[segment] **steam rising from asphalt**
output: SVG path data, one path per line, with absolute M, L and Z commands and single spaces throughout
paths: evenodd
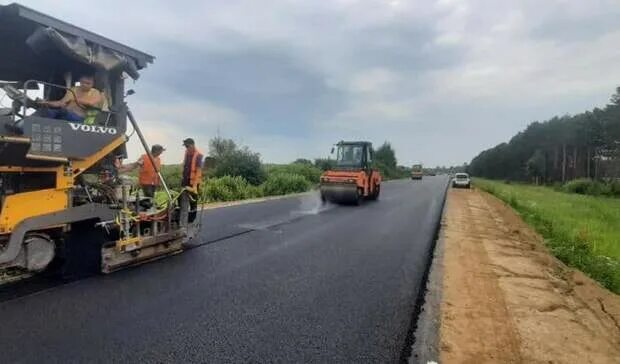
M 328 203 L 323 203 L 320 198 L 318 191 L 315 193 L 311 193 L 302 195 L 298 198 L 299 204 L 298 209 L 290 211 L 288 215 L 281 216 L 264 221 L 256 222 L 248 224 L 241 224 L 237 226 L 245 229 L 258 230 L 270 230 L 282 224 L 289 223 L 310 215 L 316 215 L 320 213 L 331 209 L 335 207 L 335 205 Z
M 298 210 L 292 212 L 291 214 L 296 216 L 305 215 L 315 215 L 325 211 L 329 210 L 334 207 L 331 203 L 323 203 L 320 198 L 318 191 L 315 193 L 304 195 L 300 198 L 300 205 Z

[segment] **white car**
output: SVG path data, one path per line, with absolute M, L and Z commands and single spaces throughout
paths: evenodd
M 466 188 L 470 188 L 471 183 L 471 179 L 467 173 L 456 173 L 455 176 L 452 181 L 452 187 L 457 188 L 463 187 Z

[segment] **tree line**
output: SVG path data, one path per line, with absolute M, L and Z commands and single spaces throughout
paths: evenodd
M 530 123 L 524 131 L 518 133 L 507 143 L 503 143 L 482 152 L 472 160 L 468 167 L 468 172 L 475 176 L 496 179 L 502 179 L 543 183 L 565 182 L 569 180 L 581 178 L 596 179 L 607 179 L 620 178 L 620 86 L 612 96 L 608 105 L 575 115 L 556 116 L 547 121 Z
M 465 164 L 458 166 L 437 166 L 433 168 L 425 168 L 423 169 L 425 174 L 429 173 L 430 174 L 434 173 L 440 175 L 447 174 L 451 175 L 457 173 L 466 172 L 467 170 L 467 165 L 465 162 Z

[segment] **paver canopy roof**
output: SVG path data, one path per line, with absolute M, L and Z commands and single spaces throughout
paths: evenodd
M 18 4 L 0 6 L 0 79 L 24 80 L 31 78 L 45 79 L 50 68 L 73 70 L 88 67 L 108 71 L 123 71 L 136 80 L 139 76 L 138 71 L 154 61 L 154 57 L 130 47 L 41 13 Z

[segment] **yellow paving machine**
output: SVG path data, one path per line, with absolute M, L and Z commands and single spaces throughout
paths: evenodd
M 0 99 L 4 98 L 0 112 L 0 276 L 27 275 L 51 269 L 69 276 L 111 271 L 182 251 L 184 242 L 194 236 L 200 224 L 195 211 L 190 211 L 190 193 L 183 193 L 173 198 L 159 172 L 161 183 L 167 194 L 167 203 L 157 205 L 153 199 L 141 197 L 119 171 L 119 162 L 127 157 L 125 145 L 131 134 L 136 134 L 150 159 L 150 148 L 126 103 L 126 96 L 133 93 L 124 89 L 126 79 L 138 79 L 140 70 L 155 60 L 150 55 L 17 4 L 0 6 Z M 72 122 L 39 114 L 40 100 L 56 100 L 73 91 L 79 77 L 86 73 L 94 74 L 95 88 L 99 90 L 105 99 L 101 108 L 86 107 L 88 117 L 81 122 Z

